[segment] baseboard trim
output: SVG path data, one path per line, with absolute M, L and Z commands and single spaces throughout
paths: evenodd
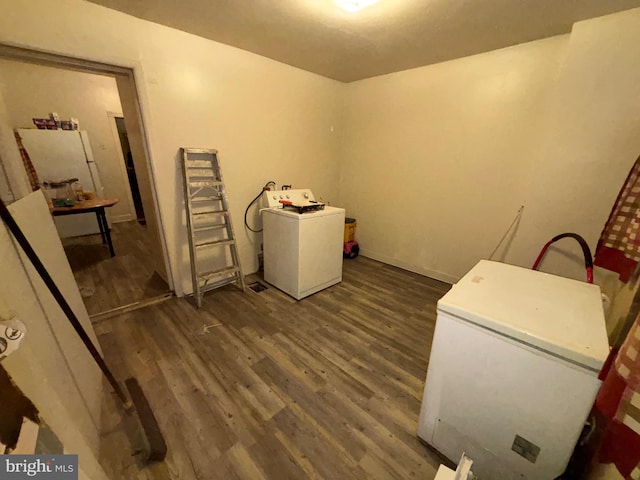
M 404 262 L 398 260 L 366 249 L 360 249 L 360 255 L 412 272 L 450 284 L 456 283 L 461 278 L 456 276 Z
M 122 214 L 120 215 L 109 215 L 109 219 L 111 223 L 120 223 L 127 222 L 135 219 L 133 217 L 131 214 Z

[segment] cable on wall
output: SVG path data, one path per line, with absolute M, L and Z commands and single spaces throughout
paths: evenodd
M 264 185 L 259 193 L 248 205 L 245 211 L 244 217 L 244 221 L 245 227 L 249 230 L 254 233 L 259 233 L 263 231 L 263 228 L 257 229 L 253 229 L 248 223 L 248 218 L 247 220 L 248 213 L 251 207 L 259 200 L 262 195 L 264 191 L 270 190 L 272 186 L 275 188 L 276 184 L 274 181 L 269 181 Z

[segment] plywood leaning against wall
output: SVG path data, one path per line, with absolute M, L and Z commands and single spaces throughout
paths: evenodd
M 14 241 L 4 224 L 0 224 L 0 264 L 4 273 L 0 276 L 0 316 L 4 318 L 15 316 L 25 324 L 27 333 L 19 349 L 3 361 L 3 365 L 16 384 L 35 405 L 43 418 L 63 443 L 67 452 L 79 454 L 80 465 L 85 473 L 94 480 L 107 480 L 98 463 L 102 385 L 102 378 L 100 372 L 82 343 L 33 267 Z M 92 339 L 98 343 L 42 193 L 37 191 L 15 202 L 9 208 L 21 228 Z

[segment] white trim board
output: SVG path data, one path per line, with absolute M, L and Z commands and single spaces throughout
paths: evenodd
M 373 252 L 366 249 L 360 249 L 360 255 L 409 271 L 450 284 L 454 284 L 461 278 L 442 272 L 420 267 L 400 261 L 391 257 Z
M 134 221 L 135 219 L 136 218 L 132 218 L 130 214 L 125 214 L 115 215 L 115 216 L 111 214 L 110 216 L 109 214 L 109 222 L 112 223 L 121 223 L 125 222 Z

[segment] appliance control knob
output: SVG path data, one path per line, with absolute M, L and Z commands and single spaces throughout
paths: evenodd
M 282 195 L 281 194 L 279 198 L 282 199 L 285 197 Z
M 307 199 L 309 198 L 309 193 L 307 192 L 304 193 L 304 198 Z
M 286 195 L 286 198 L 288 199 L 291 197 L 288 195 Z
M 275 195 L 273 195 L 273 199 L 276 200 L 277 198 L 277 196 Z

